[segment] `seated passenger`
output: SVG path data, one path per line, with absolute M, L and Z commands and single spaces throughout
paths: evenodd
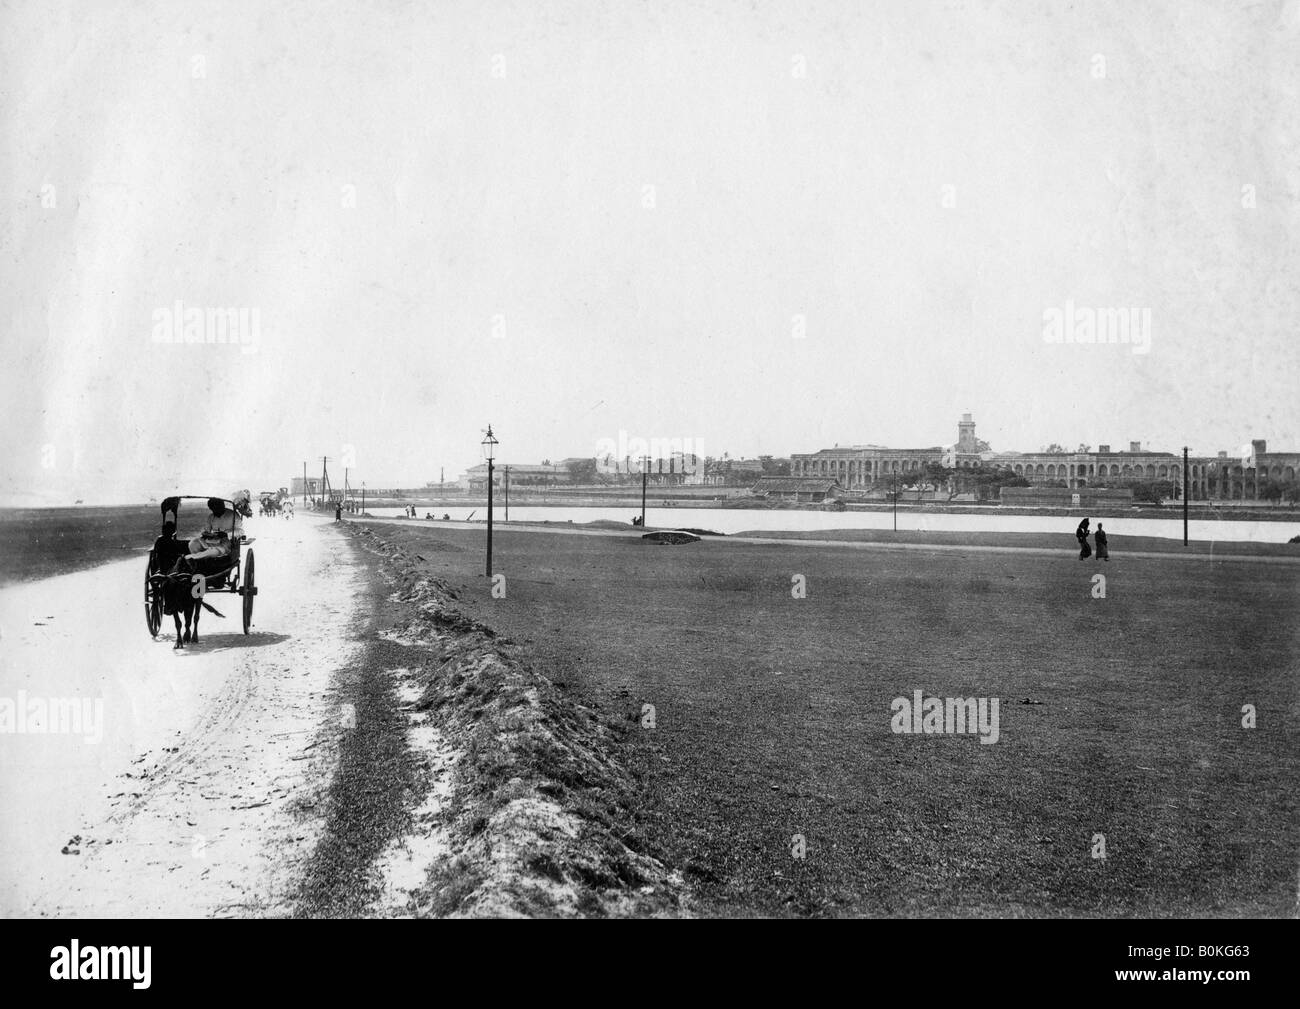
M 227 560 L 231 557 L 233 539 L 243 535 L 241 514 L 238 510 L 228 508 L 223 500 L 215 497 L 208 500 L 209 514 L 202 532 L 188 543 L 190 559 L 195 561 L 210 558 Z

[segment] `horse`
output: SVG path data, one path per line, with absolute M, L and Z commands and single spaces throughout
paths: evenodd
M 219 618 L 225 618 L 222 613 L 206 602 L 201 585 L 206 585 L 206 578 L 194 570 L 195 566 L 188 558 L 182 558 L 173 571 L 167 575 L 162 585 L 163 613 L 173 615 L 176 632 L 175 650 L 183 649 L 185 643 L 197 643 L 199 639 L 199 622 L 202 610 L 207 609 Z M 182 615 L 184 619 L 184 629 L 182 634 Z

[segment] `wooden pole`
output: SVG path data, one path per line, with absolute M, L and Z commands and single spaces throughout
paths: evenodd
M 1183 497 L 1183 522 L 1184 530 L 1183 542 L 1185 547 L 1188 546 L 1188 502 L 1189 494 L 1188 471 L 1188 447 L 1185 446 L 1183 450 L 1183 485 L 1182 489 Z
M 643 478 L 642 497 L 641 520 L 641 526 L 644 531 L 646 516 L 646 502 L 648 475 L 649 456 L 643 457 Z
M 486 575 L 490 578 L 492 574 L 492 546 L 493 524 L 493 481 L 494 465 L 492 459 L 488 459 L 488 495 L 487 544 Z

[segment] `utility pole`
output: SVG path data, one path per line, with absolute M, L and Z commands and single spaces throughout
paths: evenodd
M 895 470 L 894 475 L 893 512 L 893 531 L 897 533 L 897 514 L 898 492 L 898 474 Z
M 507 464 L 504 468 L 504 501 L 505 515 L 504 520 L 509 522 L 509 476 L 510 468 Z
M 308 500 L 307 464 L 305 460 L 303 463 L 303 506 L 306 508 Z
M 328 457 L 322 457 L 322 480 L 320 489 L 322 504 L 323 507 L 328 504 L 329 492 L 329 486 L 327 468 Z
M 365 483 L 363 480 L 361 488 L 362 492 L 361 513 L 363 517 L 365 514 Z
M 1189 486 L 1188 475 L 1189 471 L 1188 458 L 1188 447 L 1184 446 L 1183 451 L 1183 479 L 1182 483 L 1183 505 L 1183 522 L 1184 530 L 1183 542 L 1185 547 L 1188 546 L 1188 510 Z
M 641 525 L 644 531 L 646 516 L 646 502 L 648 475 L 650 462 L 649 455 L 642 457 L 643 463 L 643 476 L 642 497 L 641 520 Z
M 488 467 L 487 482 L 487 526 L 486 574 L 490 579 L 493 575 L 492 566 L 493 507 L 494 460 L 495 448 L 498 443 L 494 436 L 490 424 L 482 442 L 487 458 Z

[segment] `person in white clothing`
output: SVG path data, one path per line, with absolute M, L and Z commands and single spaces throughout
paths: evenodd
M 209 513 L 202 532 L 189 543 L 190 557 L 195 560 L 209 558 L 228 558 L 231 554 L 233 539 L 243 536 L 242 517 L 247 512 L 251 512 L 248 491 L 237 491 L 232 498 L 234 508 L 228 508 L 222 499 L 212 497 L 208 501 Z

